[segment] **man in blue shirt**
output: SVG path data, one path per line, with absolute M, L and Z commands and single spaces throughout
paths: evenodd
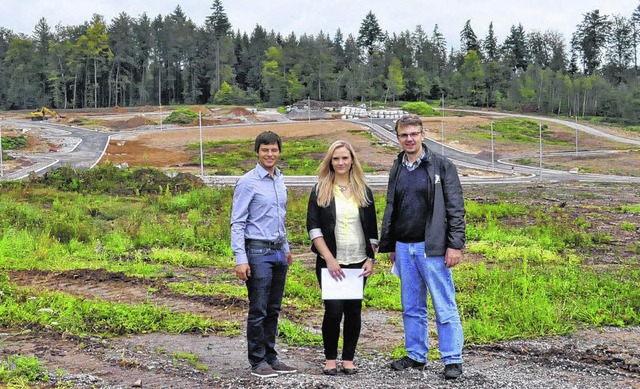
M 255 168 L 248 172 L 239 179 L 234 190 L 231 218 L 231 245 L 236 264 L 235 271 L 238 278 L 246 282 L 249 301 L 249 310 L 247 324 L 248 357 L 252 369 L 250 374 L 263 378 L 275 377 L 279 374 L 293 373 L 297 370 L 278 360 L 275 348 L 275 340 L 287 272 L 292 259 L 286 235 L 285 222 L 287 195 L 282 174 L 276 165 L 280 155 L 282 144 L 280 137 L 275 133 L 268 131 L 257 135 L 255 142 L 255 151 L 259 160 Z

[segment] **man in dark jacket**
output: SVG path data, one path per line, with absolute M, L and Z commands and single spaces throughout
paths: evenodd
M 407 356 L 392 363 L 391 369 L 401 370 L 411 367 L 423 367 L 426 363 L 429 344 L 427 314 L 427 292 L 431 295 L 435 311 L 440 354 L 445 367 L 444 374 L 446 379 L 455 379 L 462 374 L 463 333 L 455 297 L 451 268 L 460 262 L 465 241 L 465 213 L 462 189 L 456 168 L 446 157 L 432 153 L 423 142 L 424 136 L 422 121 L 417 115 L 405 115 L 396 122 L 395 130 L 403 151 L 399 154 L 390 171 L 385 211 L 382 224 L 379 252 L 387 252 L 401 280 L 401 295 Z

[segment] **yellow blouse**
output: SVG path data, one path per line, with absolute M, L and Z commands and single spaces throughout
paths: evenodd
M 334 195 L 336 210 L 336 218 L 335 235 L 337 248 L 336 257 L 339 264 L 349 264 L 358 263 L 364 261 L 367 257 L 365 249 L 365 238 L 359 215 L 359 208 L 353 197 L 346 198 L 337 185 L 334 185 Z

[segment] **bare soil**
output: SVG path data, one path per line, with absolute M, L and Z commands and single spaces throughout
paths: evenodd
M 199 171 L 199 165 L 196 161 L 199 151 L 189 151 L 186 147 L 190 144 L 199 144 L 200 129 L 180 129 L 160 132 L 152 132 L 114 135 L 100 163 L 110 162 L 114 164 L 121 164 L 125 163 L 131 166 L 154 166 L 166 169 L 189 172 Z M 362 126 L 354 123 L 342 122 L 315 122 L 309 123 L 291 122 L 287 123 L 252 125 L 215 127 L 203 128 L 202 135 L 204 141 L 228 140 L 252 138 L 264 131 L 274 131 L 286 140 L 301 138 L 313 138 L 325 140 L 329 143 L 342 138 L 350 142 L 361 160 L 378 171 L 385 171 L 391 163 L 396 154 L 379 147 L 371 147 L 372 140 L 358 133 L 365 130 Z M 320 154 L 316 158 L 320 159 L 324 156 Z
M 338 139 L 344 139 L 352 143 L 360 159 L 378 171 L 384 172 L 397 153 L 389 149 L 371 148 L 371 141 L 356 132 L 364 128 L 356 123 L 337 121 L 296 122 L 265 124 L 269 119 L 239 108 L 221 116 L 213 116 L 204 126 L 221 124 L 221 118 L 225 118 L 224 127 L 204 127 L 203 132 L 203 141 L 253 138 L 262 131 L 274 131 L 286 139 L 313 137 L 326 139 L 330 143 Z M 187 145 L 199 143 L 199 130 L 182 128 L 176 130 L 120 133 L 113 136 L 104 156 L 100 163 L 126 164 L 130 166 L 154 166 L 176 171 L 193 172 L 199 171 L 197 151 L 187 151 Z M 578 170 L 582 172 L 636 176 L 640 175 L 640 150 L 594 136 L 583 134 L 579 136 L 579 151 L 609 150 L 604 152 L 581 156 L 574 155 L 575 134 L 573 130 L 556 123 L 548 122 L 549 139 L 565 142 L 561 145 L 545 145 L 543 153 L 564 152 L 562 156 L 545 156 L 544 167 L 561 170 Z M 484 115 L 480 116 L 453 116 L 424 118 L 428 138 L 439 141 L 444 137 L 448 146 L 486 159 L 490 157 L 492 148 L 490 136 L 480 137 L 474 134 L 480 126 L 489 130 L 491 122 L 503 118 L 499 116 Z M 528 158 L 537 166 L 540 146 L 536 143 L 520 143 L 504 140 L 497 136 L 494 140 L 494 158 L 524 164 Z M 604 130 L 616 135 L 639 139 L 635 134 L 601 126 Z M 120 131 L 126 128 L 117 123 L 106 123 L 110 130 Z M 242 118 L 243 126 L 233 127 L 233 117 Z M 462 170 L 461 174 L 483 174 L 478 172 Z M 260 123 L 260 125 L 246 125 L 246 123 Z
M 50 370 L 51 382 L 41 387 L 52 387 L 65 382 L 75 388 L 235 388 L 239 387 L 342 388 L 348 387 L 413 388 L 437 387 L 478 388 L 516 387 L 521 388 L 640 388 L 640 328 L 583 328 L 573 335 L 508 341 L 485 345 L 466 344 L 463 378 L 453 383 L 443 381 L 439 361 L 430 361 L 427 370 L 396 373 L 388 369 L 388 352 L 403 342 L 401 313 L 366 308 L 363 313 L 363 327 L 357 357 L 361 373 L 356 376 L 325 377 L 319 372 L 324 359 L 320 349 L 278 345 L 281 358 L 300 369 L 296 375 L 263 382 L 249 375 L 244 335 L 235 336 L 155 333 L 106 339 L 60 334 L 52 328 L 0 329 L 0 358 L 16 354 L 35 355 Z M 598 269 L 615 269 L 638 260 L 638 231 L 625 231 L 619 227 L 625 221 L 640 225 L 640 215 L 621 212 L 601 213 L 598 206 L 617 207 L 640 204 L 640 189 L 631 185 L 566 182 L 546 185 L 482 186 L 465 186 L 465 198 L 491 203 L 509 194 L 510 201 L 535 205 L 543 212 L 561 208 L 569 219 L 582 218 L 588 231 L 610 236 L 608 244 L 579 250 L 587 265 Z M 147 302 L 163 306 L 177 312 L 190 312 L 245 325 L 247 301 L 219 296 L 187 297 L 170 291 L 169 283 L 197 278 L 205 284 L 225 269 L 187 269 L 167 267 L 173 278 L 158 280 L 144 280 L 117 273 L 88 269 L 59 272 L 13 271 L 8 274 L 17 285 L 68 293 L 82 298 L 131 303 Z M 155 132 L 145 130 L 129 132 L 116 122 L 113 137 L 103 161 L 193 171 L 192 154 L 185 146 L 198 141 L 199 131 L 195 129 Z M 320 137 L 328 140 L 347 139 L 353 144 L 361 160 L 381 171 L 390 165 L 395 153 L 371 145 L 371 140 L 357 134 L 359 125 L 342 122 L 297 122 L 235 127 L 205 128 L 203 134 L 204 140 L 250 138 L 265 130 L 275 131 L 285 138 Z M 490 123 L 491 117 L 447 118 L 445 128 L 452 145 L 473 153 L 487 152 L 487 145 L 464 139 L 469 128 Z M 300 313 L 295 306 L 285 306 L 281 315 L 319 333 L 322 310 Z M 314 261 L 307 247 L 293 247 L 295 259 L 310 267 Z M 197 355 L 205 369 L 198 369 L 174 355 L 187 352 Z M 426 121 L 430 137 L 440 139 L 440 118 Z M 532 216 L 510 220 L 513 226 L 536 222 Z M 30 147 L 49 147 L 46 143 L 30 138 Z M 483 261 L 481 257 L 467 254 L 465 261 Z M 505 147 L 504 155 L 518 152 Z M 123 122 L 142 122 L 138 119 L 123 119 Z M 437 339 L 431 333 L 433 346 L 437 346 Z M 268 121 L 256 117 L 254 123 Z

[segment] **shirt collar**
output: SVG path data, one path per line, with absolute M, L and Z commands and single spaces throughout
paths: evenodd
M 258 174 L 260 178 L 265 178 L 266 176 L 270 176 L 269 172 L 259 163 L 257 163 L 256 166 L 256 171 Z M 281 173 L 279 168 L 276 167 L 275 170 L 275 177 L 281 176 L 280 175 Z
M 410 171 L 413 170 L 419 166 L 424 158 L 426 157 L 426 150 L 423 146 L 423 150 L 420 156 L 417 160 L 412 163 L 409 163 L 406 152 L 403 156 L 402 162 L 404 166 L 408 168 Z

